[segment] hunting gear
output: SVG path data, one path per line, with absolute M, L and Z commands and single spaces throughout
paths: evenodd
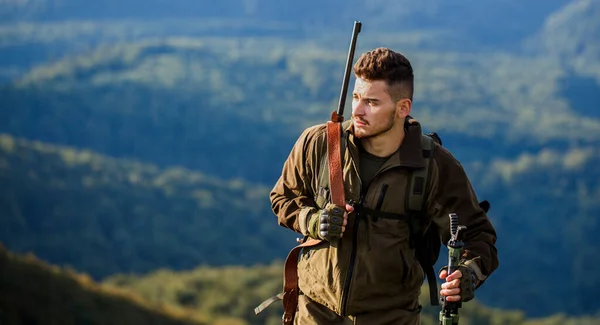
M 412 101 L 412 68 L 406 57 L 387 49 L 379 48 L 362 55 L 354 66 L 357 79 L 353 96 L 353 119 L 343 122 L 343 100 L 328 122 L 307 128 L 301 133 L 284 164 L 281 175 L 270 194 L 271 205 L 280 225 L 302 234 L 305 239 L 289 253 L 284 265 L 284 292 L 255 308 L 257 313 L 278 299 L 282 299 L 284 308 L 283 324 L 385 324 L 414 325 L 419 323 L 421 284 L 428 278 L 432 305 L 439 304 L 437 283 L 433 266 L 437 260 L 441 245 L 451 240 L 448 214 L 456 213 L 467 228 L 461 231 L 464 243 L 459 263 L 464 273 L 452 273 L 448 278 L 460 278 L 460 283 L 445 282 L 445 290 L 454 290 L 462 284 L 473 285 L 471 274 L 475 274 L 478 287 L 497 268 L 496 233 L 486 214 L 486 202 L 479 203 L 462 166 L 442 144 L 437 134 L 424 134 L 419 122 L 409 115 Z M 351 53 L 360 27 L 360 23 L 355 23 Z M 461 291 L 458 298 L 473 299 Z M 446 296 L 449 303 L 457 295 Z
M 439 325 L 458 325 L 459 320 L 458 309 L 462 306 L 461 301 L 463 301 L 467 301 L 473 298 L 473 284 L 468 280 L 472 279 L 467 267 L 462 266 L 461 273 L 466 271 L 467 276 L 461 278 L 461 300 L 458 302 L 449 302 L 442 298 L 443 306 L 439 316 Z M 450 231 L 451 237 L 447 245 L 449 250 L 448 261 L 448 266 L 444 267 L 447 273 L 453 273 L 456 268 L 459 268 L 459 261 L 462 249 L 464 245 L 462 241 L 462 232 L 467 228 L 464 226 L 458 226 L 458 216 L 452 212 L 449 216 L 450 218 Z
M 341 237 L 343 232 L 344 222 L 345 221 L 344 216 L 345 211 L 342 208 L 330 203 L 326 207 L 311 214 L 308 224 L 308 233 L 311 238 L 325 240 L 331 242 L 335 241 Z

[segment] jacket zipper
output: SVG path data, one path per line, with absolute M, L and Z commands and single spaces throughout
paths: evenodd
M 384 198 L 387 191 L 388 185 L 388 184 L 383 183 L 381 189 L 380 193 L 375 210 L 377 211 L 381 210 Z
M 346 317 L 347 303 L 348 297 L 354 269 L 356 256 L 358 235 L 358 228 L 360 217 L 360 208 L 364 202 L 365 198 L 365 193 L 361 190 L 360 198 L 357 206 L 358 209 L 355 215 L 352 246 L 351 254 L 348 269 L 346 276 L 343 292 L 341 314 Z

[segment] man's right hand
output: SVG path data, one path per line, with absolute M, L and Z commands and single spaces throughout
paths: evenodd
M 342 237 L 345 230 L 345 226 L 347 225 L 348 213 L 353 211 L 355 209 L 350 205 L 346 203 L 346 212 L 343 208 L 330 203 L 323 209 L 317 211 L 310 216 L 308 227 L 309 233 L 311 238 L 326 240 L 330 242 L 334 241 Z

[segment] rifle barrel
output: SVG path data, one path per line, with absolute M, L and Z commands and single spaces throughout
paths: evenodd
M 361 30 L 362 23 L 359 21 L 355 21 L 354 24 L 351 41 L 349 48 L 344 77 L 339 101 L 338 106 L 337 115 L 343 118 L 344 109 L 348 87 L 349 82 L 350 78 L 352 65 L 355 52 L 357 37 Z

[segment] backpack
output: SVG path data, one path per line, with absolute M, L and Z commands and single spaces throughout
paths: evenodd
M 442 243 L 438 228 L 433 222 L 427 222 L 424 210 L 431 172 L 431 158 L 434 154 L 436 143 L 441 146 L 442 142 L 436 132 L 422 134 L 421 142 L 425 167 L 412 170 L 407 186 L 405 201 L 405 215 L 386 213 L 368 209 L 367 214 L 374 215 L 378 218 L 387 218 L 405 220 L 408 224 L 410 232 L 410 242 L 411 248 L 415 248 L 416 257 L 427 277 L 429 288 L 431 305 L 438 306 L 439 302 L 437 279 L 433 268 L 438 259 Z M 327 186 L 328 178 L 328 168 L 326 155 L 322 156 L 319 180 L 321 188 Z M 346 149 L 346 138 L 344 130 L 353 122 L 347 119 L 342 125 L 341 144 L 342 160 Z M 486 212 L 490 204 L 484 201 L 488 206 L 483 208 Z

